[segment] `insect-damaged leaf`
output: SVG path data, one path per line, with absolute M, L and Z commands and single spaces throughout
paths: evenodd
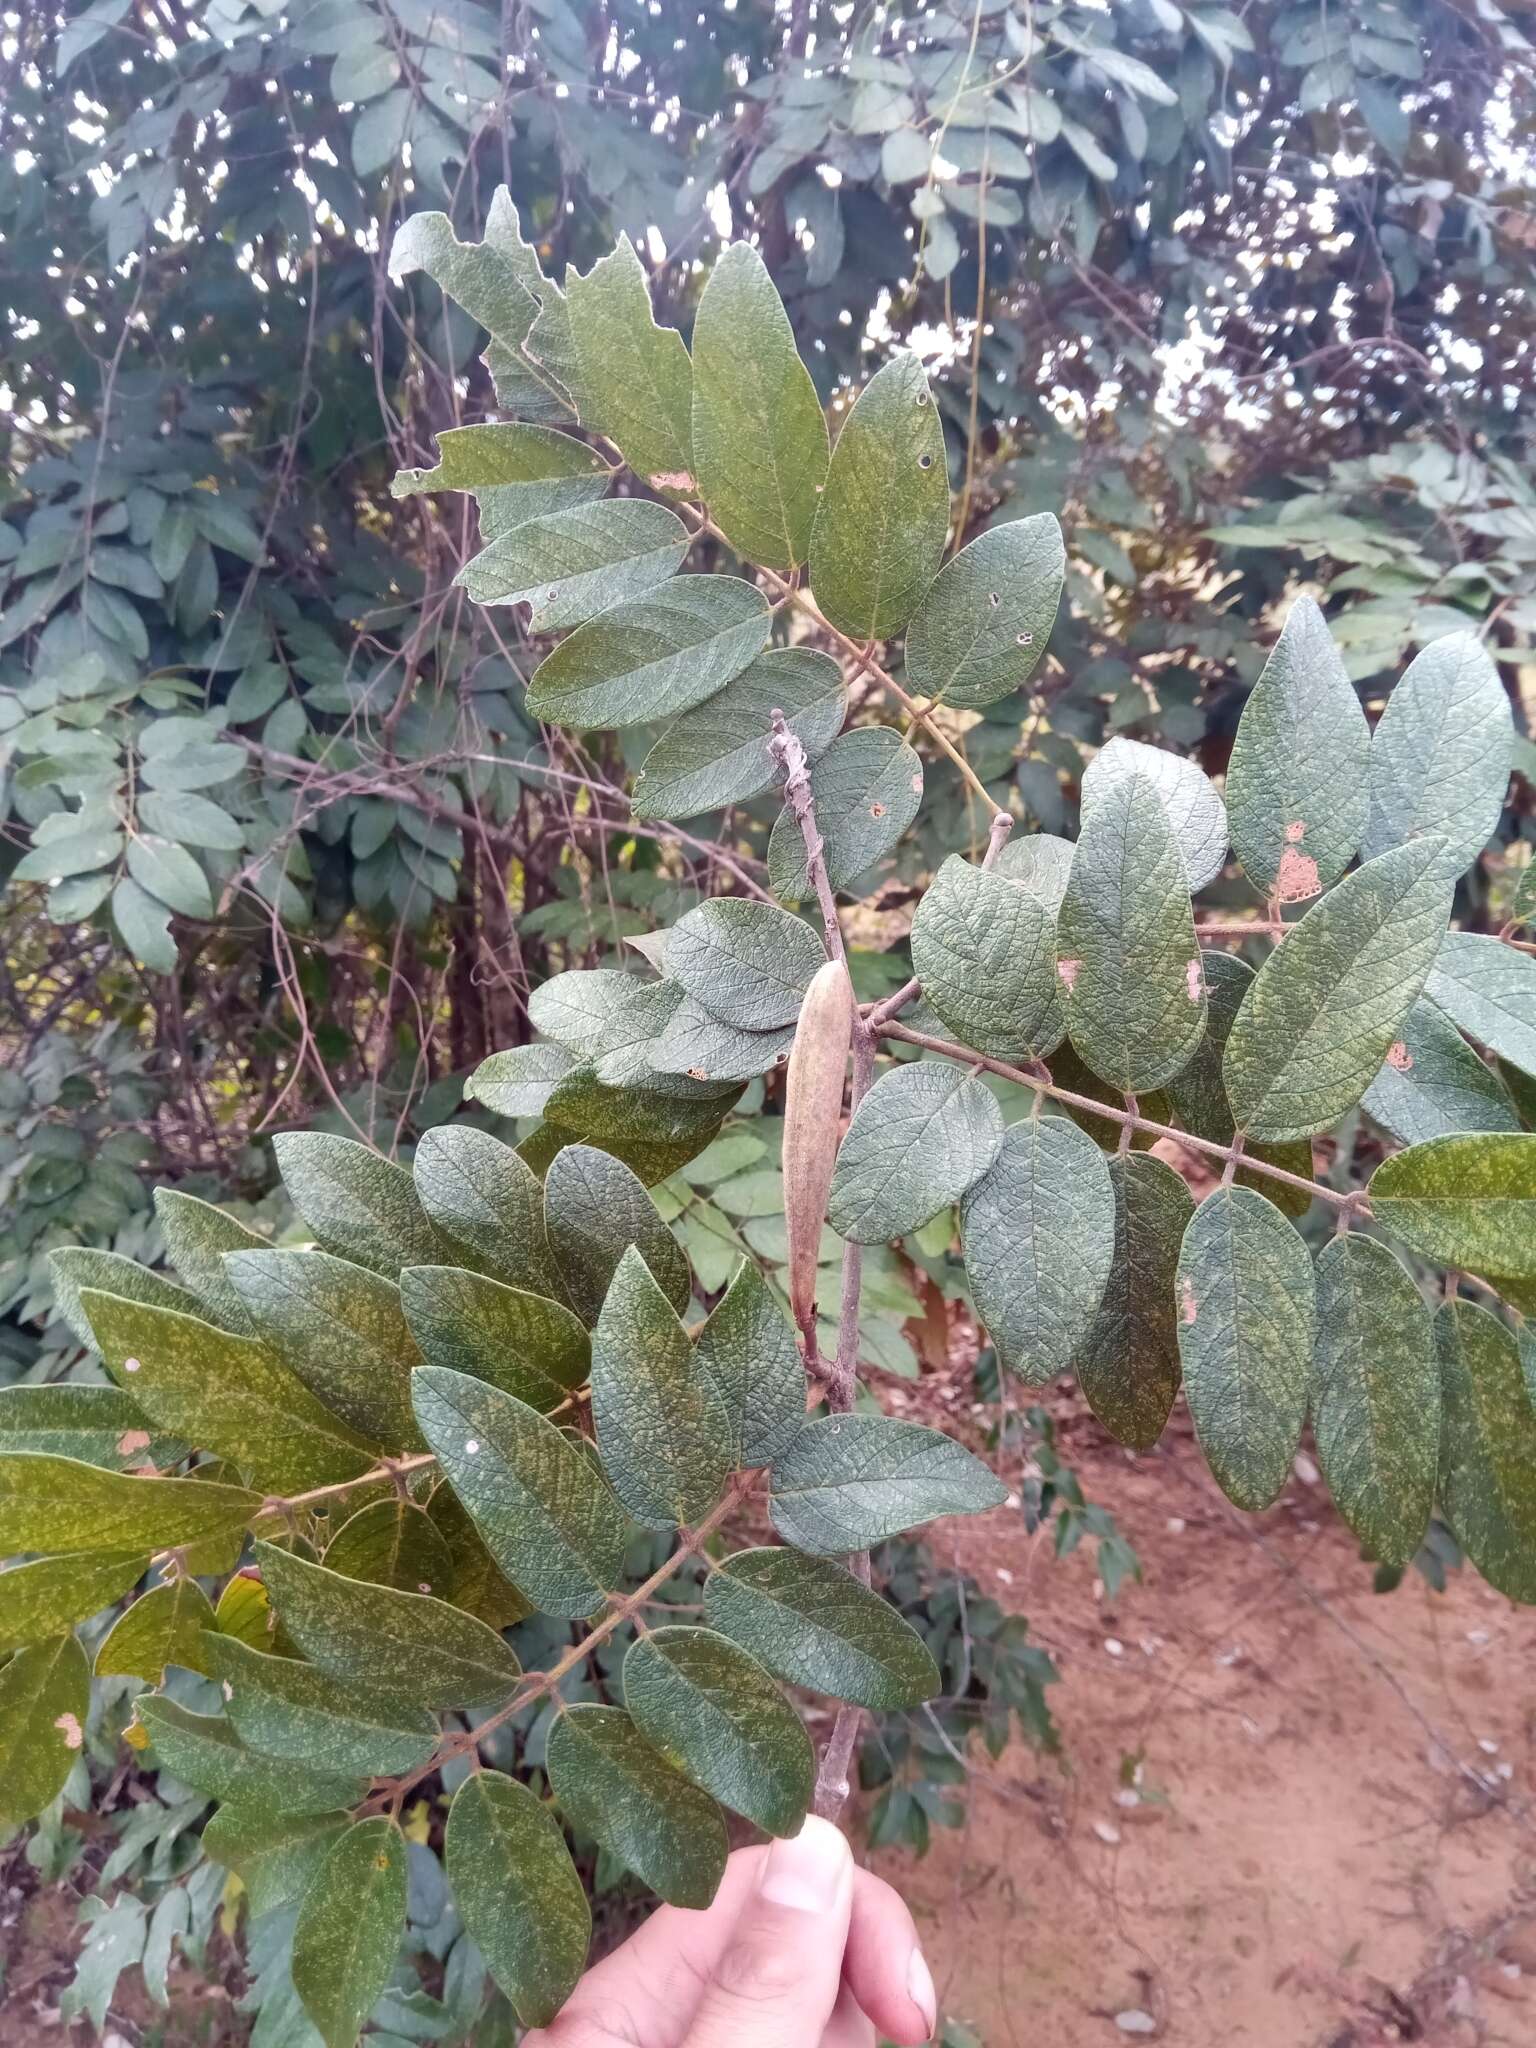
M 695 1361 L 719 1391 L 733 1433 L 734 1461 L 748 1467 L 767 1466 L 796 1437 L 805 1418 L 806 1374 L 795 1339 L 756 1262 L 745 1257 L 695 1340 Z
M 837 1155 L 827 1219 L 837 1233 L 857 1243 L 876 1244 L 913 1232 L 941 1210 L 959 1201 L 992 1166 L 1004 1142 L 1004 1125 L 996 1099 L 980 1081 L 947 1064 L 923 1061 L 897 1066 L 883 1075 L 858 1106 Z
M 707 701 L 682 714 L 659 739 L 634 777 L 634 806 L 637 817 L 681 820 L 702 812 L 748 801 L 769 791 L 780 774 L 768 750 L 774 708 L 783 710 L 789 729 L 799 738 L 810 762 L 817 761 L 840 731 L 846 711 L 846 694 L 839 666 L 826 655 L 806 648 L 768 648 Z
M 1366 1112 L 1401 1144 L 1411 1146 L 1442 1135 L 1480 1131 L 1517 1131 L 1521 1126 L 1508 1091 L 1496 1072 L 1484 1062 L 1434 1004 L 1422 996 L 1404 1021 L 1380 1071 L 1361 1099 Z
M 1488 1582 L 1512 1599 L 1536 1602 L 1536 1420 L 1514 1336 L 1492 1313 L 1467 1302 L 1443 1303 L 1433 1320 L 1443 1411 L 1438 1480 L 1440 1506 L 1459 1542 Z
M 749 561 L 783 571 L 805 561 L 829 454 L 827 428 L 815 387 L 797 352 L 790 323 L 763 259 L 749 243 L 737 242 L 724 249 L 701 294 L 693 331 L 692 448 L 699 490 L 726 539 Z
M 1028 681 L 1042 657 L 1058 608 L 1065 572 L 1065 552 L 1058 520 L 1049 513 L 992 526 L 955 554 L 926 590 L 906 637 L 905 656 L 908 679 L 914 688 L 955 707 L 979 708 L 999 700 Z
M 597 451 L 573 436 L 545 426 L 506 421 L 478 423 L 437 433 L 438 465 L 433 469 L 407 468 L 397 472 L 391 483 L 391 495 L 397 498 L 438 490 L 483 490 L 578 479 L 602 487 L 613 472 Z
M 480 605 L 530 605 L 529 629 L 540 634 L 579 625 L 612 604 L 637 597 L 669 578 L 679 566 L 691 541 L 677 515 L 647 500 L 612 499 L 551 510 L 513 525 L 490 542 L 460 570 L 454 580 Z
M 1220 1187 L 1203 1200 L 1186 1230 L 1178 1263 L 1179 1341 L 1186 1397 L 1203 1452 L 1221 1488 L 1237 1506 L 1253 1511 L 1269 1506 L 1284 1485 L 1307 1414 L 1315 1317 L 1315 1290 L 1310 1255 L 1294 1228 L 1267 1199 L 1246 1188 Z
M 611 1487 L 576 1443 L 528 1406 L 484 1383 L 441 1368 L 426 1367 L 416 1375 L 416 1400 L 422 1426 L 454 1491 L 470 1515 L 497 1567 L 545 1613 L 574 1616 L 590 1614 L 621 1582 L 624 1551 L 633 1529 Z
M 1377 1073 L 1424 984 L 1445 930 L 1452 897 L 1438 858 L 1439 842 L 1419 841 L 1379 856 L 1351 875 L 1303 917 L 1259 969 L 1230 1029 L 1222 1062 L 1226 1092 L 1238 1129 L 1260 1141 L 1302 1139 L 1325 1129 L 1359 1100 Z
M 1084 815 L 1114 782 L 1139 772 L 1153 783 L 1162 800 L 1183 857 L 1190 889 L 1195 893 L 1217 877 L 1225 863 L 1229 845 L 1225 807 L 1215 787 L 1195 762 L 1160 748 L 1117 735 L 1109 739 L 1089 763 L 1082 776 L 1082 803 Z
M 941 1515 L 980 1513 L 1005 1501 L 1008 1490 L 980 1460 L 953 1439 L 923 1426 L 878 1415 L 844 1414 L 809 1422 L 770 1470 L 770 1509 L 776 1529 L 795 1548 L 817 1555 L 839 1555 L 865 1548 Z
M 1158 1087 L 1180 1071 L 1195 1053 L 1206 1028 L 1206 996 L 1184 859 L 1157 786 L 1139 770 L 1111 783 L 1086 812 L 1057 926 L 1058 973 L 1066 992 L 1068 1029 L 1075 1049 L 1093 1071 L 1122 1091 L 1140 1093 Z
M 1366 718 L 1320 611 L 1312 597 L 1302 596 L 1293 601 L 1280 635 L 1242 712 L 1226 778 L 1226 803 L 1234 849 L 1247 875 L 1260 890 L 1293 902 L 1311 897 L 1337 880 L 1358 847 L 1367 820 L 1370 735 Z
M 244 1748 L 227 1717 L 193 1713 L 168 1696 L 142 1695 L 136 1703 L 137 1718 L 148 1731 L 157 1759 L 176 1778 L 211 1800 L 273 1812 L 315 1814 L 352 1806 L 361 1798 L 365 1782 L 360 1776 L 272 1759 Z
M 1385 1228 L 1423 1257 L 1495 1278 L 1536 1279 L 1536 1134 L 1491 1132 L 1439 1137 L 1388 1158 L 1375 1171 L 1369 1189 L 1372 1211 Z
M 672 1763 L 724 1805 L 776 1836 L 795 1835 L 804 1820 L 814 1789 L 815 1757 L 804 1725 L 760 1664 L 735 1642 L 707 1628 L 666 1625 L 637 1638 L 626 1655 L 623 1674 L 625 1706 L 643 1735 Z
M 577 1313 L 588 1323 L 595 1321 L 624 1250 L 636 1246 L 669 1302 L 681 1314 L 691 1299 L 691 1278 L 685 1256 L 637 1176 L 609 1154 L 586 1145 L 567 1145 L 550 1164 L 544 1188 L 547 1239 Z
M 656 1751 L 622 1709 L 578 1704 L 558 1717 L 548 1737 L 547 1765 L 551 1786 L 567 1817 L 671 1905 L 702 1908 L 712 1900 L 724 1869 L 728 1842 L 719 1806 Z
M 424 1762 L 434 1749 L 438 1733 L 435 1718 L 394 1691 L 350 1680 L 342 1682 L 295 1658 L 264 1654 L 231 1637 L 215 1633 L 208 1638 L 207 1657 L 224 1693 L 226 1711 L 240 1741 L 250 1749 L 278 1760 L 368 1776 L 406 1773 Z
M 1354 1234 L 1333 1238 L 1316 1260 L 1317 1338 L 1314 1356 L 1313 1431 L 1320 1465 L 1336 1505 L 1370 1557 L 1387 1564 L 1406 1564 L 1423 1540 L 1434 1501 L 1440 1434 L 1440 1388 L 1429 1314 L 1416 1286 L 1397 1258 L 1382 1244 Z
M 90 1706 L 90 1673 L 83 1650 L 72 1634 L 62 1634 L 22 1649 L 0 1669 L 0 1824 L 10 1829 L 37 1816 L 58 1795 L 82 1751 L 83 1733 Z
M 397 1823 L 383 1814 L 353 1823 L 333 1844 L 309 1882 L 293 1933 L 292 1980 L 306 2011 L 328 2048 L 354 2048 L 360 2029 L 387 1984 L 405 1929 L 408 1888 L 407 1843 Z
M 766 644 L 770 618 L 763 593 L 741 579 L 717 575 L 688 575 L 675 578 L 640 597 L 618 604 L 575 630 L 544 659 L 530 681 L 526 704 L 529 715 L 574 728 L 624 728 L 668 718 L 704 702 L 746 668 Z
M 894 1608 L 839 1563 L 780 1546 L 738 1552 L 714 1568 L 705 1584 L 705 1612 L 709 1624 L 742 1645 L 770 1670 L 789 1682 L 880 1711 L 914 1707 L 938 1693 L 941 1676 L 924 1641 Z
M 287 1192 L 323 1249 L 393 1280 L 403 1265 L 433 1262 L 441 1248 L 418 1198 L 409 1173 L 358 1142 L 321 1133 L 289 1133 L 274 1138 L 274 1150 Z
M 667 972 L 704 1008 L 725 1023 L 748 1031 L 767 1031 L 794 1023 L 810 980 L 827 959 L 822 939 L 809 924 L 772 905 L 741 898 L 714 898 L 687 913 L 667 934 Z
M 1061 1010 L 1057 989 L 1054 920 L 1031 892 L 954 854 L 947 858 L 919 904 L 910 935 L 913 966 L 928 1004 L 964 1045 L 1003 1060 L 1051 1051 L 1061 1036 Z
M 922 799 L 923 771 L 920 756 L 889 727 L 861 727 L 836 739 L 812 772 L 812 810 L 824 843 L 824 862 L 831 887 L 844 889 L 889 852 L 916 816 Z M 787 810 L 775 822 L 768 847 L 769 880 L 776 895 L 797 902 L 812 894 L 801 827 Z
M 948 528 L 950 503 L 943 433 L 923 366 L 913 354 L 894 355 L 871 379 L 845 420 L 834 449 L 812 532 L 810 570 L 816 603 L 834 626 L 858 640 L 881 639 L 901 631 L 912 617 L 939 565 Z
M 211 1540 L 242 1530 L 260 1505 L 260 1496 L 241 1488 L 213 1483 L 190 1485 L 178 1480 L 113 1472 L 73 1459 L 31 1451 L 0 1454 L 0 1554 L 105 1550 L 149 1552 Z
M 1490 937 L 1453 931 L 1446 934 L 1425 985 L 1425 995 L 1467 1035 L 1525 1074 L 1536 1076 L 1536 958 Z
M 402 1306 L 413 1335 L 428 1362 L 484 1381 L 545 1413 L 559 1406 L 569 1392 L 587 1378 L 591 1349 L 586 1329 L 574 1315 L 558 1303 L 454 1266 L 408 1267 L 401 1275 Z
M 582 425 L 607 437 L 619 448 L 629 466 L 656 489 L 688 494 L 692 492 L 692 369 L 680 334 L 655 322 L 644 270 L 627 236 L 621 234 L 615 249 L 596 263 L 585 277 L 568 269 L 564 294 L 572 355 L 562 368 Z M 541 333 L 530 336 L 530 351 L 539 358 Z
M 1094 1141 L 1063 1117 L 1029 1117 L 1008 1129 L 994 1165 L 962 1200 L 961 1233 L 967 1274 L 977 1314 L 986 1327 L 1003 1365 L 1030 1384 L 1040 1385 L 1067 1368 L 1098 1314 L 1114 1253 L 1116 1201 L 1106 1162 Z
M 1179 1387 L 1180 1369 L 1174 1285 L 1181 1243 L 1195 1206 L 1183 1179 L 1159 1158 L 1135 1152 L 1116 1155 L 1107 1162 L 1115 1197 L 1115 1252 L 1098 1312 L 1073 1362 L 1078 1381 L 1093 1413 L 1117 1440 L 1139 1450 L 1149 1449 L 1160 1437 Z
M 180 1573 L 145 1592 L 122 1612 L 97 1650 L 93 1667 L 97 1676 L 128 1675 L 139 1677 L 156 1686 L 163 1684 L 166 1667 L 171 1664 L 207 1676 L 212 1675 L 203 1633 L 215 1627 L 215 1613 L 197 1580 Z
M 481 1771 L 467 1778 L 454 1797 L 445 1829 L 444 1856 L 450 1888 L 469 1935 L 524 2025 L 537 2028 L 552 2020 L 574 1988 L 585 1966 L 591 1931 L 591 1910 L 557 1818 L 529 1787 L 494 1771 Z
M 1421 837 L 1442 838 L 1441 874 L 1452 881 L 1468 867 L 1497 829 L 1510 772 L 1514 728 L 1510 704 L 1491 657 L 1472 633 L 1446 635 L 1421 650 L 1394 687 L 1372 737 L 1368 768 L 1369 815 L 1361 850 L 1366 858 Z

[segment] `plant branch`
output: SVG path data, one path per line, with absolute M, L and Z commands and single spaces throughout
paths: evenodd
M 920 994 L 920 985 L 915 975 L 883 1001 L 870 1006 L 864 1014 L 865 1027 L 875 1035 L 910 1002 Z M 1013 828 L 1014 820 L 1009 812 L 999 809 L 995 812 L 989 831 L 988 845 L 980 865 L 984 870 L 994 865 Z

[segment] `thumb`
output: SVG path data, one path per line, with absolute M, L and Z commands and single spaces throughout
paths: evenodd
M 816 2048 L 837 2002 L 852 1905 L 854 1866 L 848 1843 L 833 1823 L 811 1816 L 796 1838 L 772 1842 L 755 1890 L 744 1902 L 737 1922 L 712 1974 L 682 2048 Z

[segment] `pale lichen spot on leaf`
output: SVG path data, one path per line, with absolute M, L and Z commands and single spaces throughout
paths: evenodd
M 1413 1059 L 1404 1042 L 1399 1039 L 1391 1045 L 1386 1055 L 1387 1064 L 1401 1072 L 1408 1072 L 1414 1065 Z
M 688 471 L 677 471 L 675 472 L 661 472 L 652 475 L 647 479 L 653 488 L 662 490 L 689 491 L 695 489 L 695 479 Z
M 1307 899 L 1319 893 L 1321 886 L 1318 866 L 1315 859 L 1299 850 L 1306 831 L 1305 820 L 1292 820 L 1285 828 L 1285 843 L 1276 877 L 1276 895 L 1282 903 L 1291 903 Z
M 1182 1284 L 1182 1317 L 1185 1325 L 1193 1325 L 1197 1319 L 1197 1305 L 1192 1282 L 1186 1277 Z
M 1068 993 L 1072 992 L 1082 964 L 1081 959 L 1058 959 L 1057 970 Z
M 137 1373 L 141 1368 L 141 1363 L 135 1356 L 124 1359 L 124 1371 L 128 1373 Z
M 128 1456 L 149 1446 L 151 1439 L 148 1432 L 137 1430 L 128 1430 L 121 1435 L 117 1442 L 116 1448 L 119 1455 Z
M 1201 962 L 1198 955 L 1188 961 L 1186 969 L 1186 989 L 1189 1001 L 1193 1004 L 1197 1004 L 1201 1001 L 1204 991 Z
M 471 1439 L 465 1442 L 464 1449 L 466 1454 L 473 1455 L 477 1453 L 480 1447 L 477 1440 Z
M 53 1726 L 62 1731 L 66 1748 L 72 1751 L 78 1751 L 83 1745 L 83 1732 L 79 1720 L 73 1712 L 66 1711 L 54 1719 Z

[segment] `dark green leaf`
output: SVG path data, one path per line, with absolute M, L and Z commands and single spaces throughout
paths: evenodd
M 48 1260 L 54 1283 L 54 1308 L 81 1345 L 94 1351 L 98 1342 L 79 1300 L 83 1288 L 194 1316 L 201 1316 L 198 1299 L 166 1278 L 117 1253 L 86 1246 L 65 1246 L 49 1251 Z
M 709 1624 L 738 1642 L 778 1676 L 794 1684 L 880 1711 L 915 1707 L 939 1693 L 941 1676 L 923 1640 L 890 1604 L 833 1561 L 775 1547 L 748 1550 L 726 1558 L 706 1580 L 705 1609 Z
M 1439 837 L 1445 842 L 1439 871 L 1452 882 L 1471 864 L 1497 829 L 1509 778 L 1513 731 L 1510 703 L 1492 659 L 1474 634 L 1461 632 L 1435 641 L 1418 653 L 1392 691 L 1372 738 L 1368 767 L 1369 815 L 1361 851 L 1366 859 L 1421 837 Z
M 526 705 L 529 715 L 572 728 L 625 728 L 669 718 L 705 701 L 732 680 L 762 651 L 768 636 L 769 614 L 763 593 L 741 579 L 717 575 L 690 575 L 673 579 L 639 598 L 620 604 L 575 630 L 546 657 L 530 680 Z
M 1058 998 L 1054 922 L 1034 894 L 1015 883 L 951 854 L 919 902 L 910 937 L 913 966 L 927 1002 L 962 1043 L 997 1059 L 1034 1058 L 1053 1049 L 1060 1037 L 1061 1007 Z
M 62 1632 L 91 1617 L 126 1593 L 143 1574 L 149 1560 L 145 1552 L 92 1550 L 61 1557 L 46 1557 L 0 1570 L 0 1655 Z
M 447 1541 L 426 1511 L 397 1496 L 374 1501 L 346 1519 L 327 1543 L 323 1557 L 326 1568 L 343 1576 L 404 1591 L 457 1598 L 456 1569 Z
M 152 1435 L 147 1414 L 117 1387 L 74 1384 L 12 1386 L 0 1390 L 0 1450 L 45 1452 L 115 1469 L 169 1464 L 184 1454 L 186 1447 L 173 1438 Z
M 745 1257 L 697 1336 L 694 1359 L 717 1387 L 732 1428 L 736 1462 L 750 1468 L 768 1465 L 796 1436 L 805 1419 L 806 1377 L 796 1340 L 758 1265 Z
M 891 727 L 862 727 L 835 740 L 812 772 L 813 813 L 824 842 L 824 861 L 833 888 L 845 889 L 888 853 L 916 816 L 922 800 L 923 772 L 920 757 Z M 796 902 L 811 894 L 803 835 L 793 816 L 785 810 L 776 821 L 768 844 L 769 879 L 776 895 Z
M 827 959 L 822 939 L 808 923 L 772 905 L 742 898 L 710 898 L 682 918 L 667 934 L 667 970 L 702 1007 L 725 1023 L 750 1031 L 767 1031 L 794 1023 L 810 980 Z
M 235 1871 L 246 1887 L 254 1920 L 302 1896 L 318 1867 L 350 1822 L 346 1813 L 293 1815 L 224 1807 L 209 1817 L 201 1837 L 202 1849 L 211 1860 Z
M 125 876 L 113 888 L 111 897 L 112 915 L 120 937 L 134 959 L 152 972 L 167 974 L 175 972 L 178 957 L 176 944 L 170 933 L 170 910 L 147 892 L 136 880 Z
M 467 1125 L 450 1125 L 425 1132 L 417 1149 L 413 1169 L 418 1193 L 433 1224 L 464 1266 L 515 1287 L 564 1302 L 566 1298 L 544 1232 L 544 1190 L 521 1156 L 498 1140 Z
M 723 1873 L 728 1845 L 723 1819 L 714 1801 L 682 1775 L 647 1742 L 628 1715 L 615 1707 L 580 1704 L 559 1715 L 548 1738 L 548 1771 L 551 1787 L 569 1819 L 670 1904 L 701 1909 L 710 1903 Z
M 1495 1071 L 1483 1062 L 1434 1004 L 1422 997 L 1406 1017 L 1381 1069 L 1361 1100 L 1368 1114 L 1402 1145 L 1414 1145 L 1442 1135 L 1480 1131 L 1515 1131 L 1521 1127 L 1508 1091 Z
M 408 1267 L 401 1275 L 402 1304 L 414 1338 L 428 1361 L 484 1381 L 544 1412 L 559 1406 L 570 1391 L 587 1380 L 591 1348 L 586 1329 L 570 1311 L 553 1301 L 455 1267 Z
M 480 1771 L 466 1780 L 454 1797 L 445 1829 L 444 1854 L 449 1884 L 468 1933 L 522 2022 L 529 2027 L 547 2026 L 568 1998 L 585 1966 L 591 1931 L 591 1911 L 557 1819 L 530 1788 L 496 1772 Z
M 1375 1171 L 1369 1189 L 1372 1211 L 1382 1225 L 1421 1256 L 1495 1278 L 1536 1279 L 1536 1135 L 1521 1133 L 1478 1133 L 1438 1137 L 1387 1159 Z
M 746 1080 L 787 1065 L 796 1027 L 792 1024 L 768 1030 L 745 1030 L 721 1021 L 693 997 L 681 997 L 660 1034 L 649 1044 L 648 1055 L 653 1079 L 664 1080 L 681 1074 L 697 1082 L 722 1083 Z M 676 985 L 657 984 L 657 994 Z
M 984 1464 L 959 1443 L 935 1430 L 879 1415 L 847 1414 L 810 1421 L 771 1468 L 770 1513 L 780 1534 L 797 1548 L 818 1555 L 838 1555 L 862 1549 L 941 1515 L 978 1513 L 1003 1503 L 1008 1490 Z
M 85 1655 L 73 1635 L 63 1634 L 22 1649 L 0 1669 L 0 1824 L 9 1829 L 36 1817 L 58 1795 L 82 1751 L 84 1728 L 90 1705 L 90 1674 Z
M 1453 931 L 1446 934 L 1425 985 L 1425 993 L 1462 1032 L 1525 1074 L 1536 1076 L 1536 958 L 1490 937 Z
M 407 1171 L 356 1141 L 319 1133 L 289 1133 L 274 1138 L 273 1147 L 284 1183 L 296 1207 L 324 1250 L 393 1279 L 403 1265 L 433 1263 L 442 1250 Z
M 697 1082 L 689 1078 L 656 1073 L 654 1086 L 606 1086 L 591 1065 L 575 1069 L 551 1094 L 545 1112 L 549 1123 L 560 1126 L 567 1140 L 585 1139 L 609 1153 L 629 1155 L 634 1149 L 685 1146 L 677 1163 L 682 1163 L 712 1137 L 740 1091 L 739 1085 Z M 688 1149 L 684 1142 L 694 1137 L 701 1142 Z
M 1489 1311 L 1465 1302 L 1445 1302 L 1435 1316 L 1434 1330 L 1443 1408 L 1438 1485 L 1441 1508 L 1459 1543 L 1488 1582 L 1511 1599 L 1536 1602 L 1536 1422 L 1514 1335 Z
M 1138 772 L 1152 782 L 1162 800 L 1183 858 L 1189 887 L 1195 893 L 1215 879 L 1225 864 L 1229 845 L 1225 807 L 1213 784 L 1195 762 L 1160 748 L 1116 734 L 1096 754 L 1081 777 L 1083 816 L 1114 783 Z
M 395 1693 L 349 1679 L 343 1683 L 294 1658 L 262 1654 L 233 1638 L 215 1633 L 208 1638 L 207 1656 L 222 1687 L 228 1716 L 242 1745 L 278 1760 L 367 1776 L 402 1774 L 413 1770 L 432 1754 L 439 1733 L 433 1716 Z
M 870 1245 L 906 1235 L 967 1194 L 995 1162 L 1004 1140 L 1003 1117 L 991 1092 L 979 1081 L 944 1063 L 923 1061 L 896 1066 L 880 1078 L 857 1108 L 838 1152 L 826 1220 L 842 1237 Z
M 555 1158 L 548 1171 L 544 1191 L 547 1240 L 578 1314 L 588 1323 L 595 1321 L 625 1249 L 635 1245 L 672 1306 L 682 1314 L 691 1300 L 691 1281 L 686 1258 L 637 1177 L 613 1156 L 586 1145 L 567 1145 Z
M 1026 889 L 1042 903 L 1053 921 L 1057 917 L 1068 883 L 1075 850 L 1073 843 L 1051 834 L 1038 832 L 1009 840 L 1003 847 L 991 871 Z
M 329 1849 L 306 1889 L 293 1936 L 292 1976 L 305 2010 L 328 2048 L 355 2048 L 359 2030 L 388 1982 L 405 1929 L 408 1889 L 407 1843 L 396 1822 L 380 1815 L 353 1823 Z
M 215 1628 L 215 1615 L 207 1597 L 195 1579 L 181 1573 L 148 1590 L 123 1611 L 95 1653 L 95 1675 L 132 1675 L 157 1686 L 164 1683 L 166 1665 L 174 1665 L 207 1676 L 212 1676 L 203 1631 Z
M 78 1460 L 33 1452 L 0 1454 L 0 1553 L 152 1550 L 195 1544 L 243 1529 L 260 1505 L 260 1496 L 237 1487 L 117 1473 Z
M 1048 513 L 992 526 L 954 555 L 927 589 L 908 630 L 905 653 L 909 685 L 954 707 L 979 708 L 994 702 L 1026 683 L 1041 660 L 1056 615 L 1064 580 L 1065 554 L 1058 520 Z
M 175 1778 L 211 1800 L 276 1813 L 317 1814 L 355 1805 L 362 1796 L 365 1783 L 360 1777 L 261 1756 L 242 1747 L 227 1717 L 195 1714 L 167 1696 L 144 1695 L 136 1703 L 137 1718 L 148 1731 L 156 1758 Z
M 703 704 L 683 714 L 659 739 L 633 780 L 635 813 L 642 818 L 686 819 L 698 813 L 748 801 L 772 789 L 780 773 L 768 752 L 772 711 L 780 708 L 811 762 L 817 761 L 840 731 L 846 711 L 846 694 L 839 666 L 820 651 L 798 648 L 769 648 Z
M 250 1326 L 243 1301 L 223 1268 L 223 1255 L 229 1251 L 266 1248 L 268 1240 L 210 1204 L 168 1187 L 155 1189 L 155 1211 L 169 1260 L 187 1287 L 203 1302 L 205 1312 L 215 1321 L 233 1330 L 248 1330 Z
M 1161 1160 L 1145 1153 L 1118 1154 L 1107 1162 L 1115 1197 L 1115 1241 L 1113 1258 L 1099 1311 L 1073 1362 L 1082 1391 L 1096 1417 L 1117 1440 L 1139 1451 L 1156 1444 L 1169 1417 L 1181 1378 L 1175 1303 L 1175 1279 L 1181 1244 L 1195 1205 L 1182 1178 Z
M 127 863 L 130 874 L 149 893 L 172 910 L 193 917 L 206 918 L 212 915 L 213 903 L 206 876 L 193 855 L 176 843 L 149 836 L 135 836 L 128 841 Z

